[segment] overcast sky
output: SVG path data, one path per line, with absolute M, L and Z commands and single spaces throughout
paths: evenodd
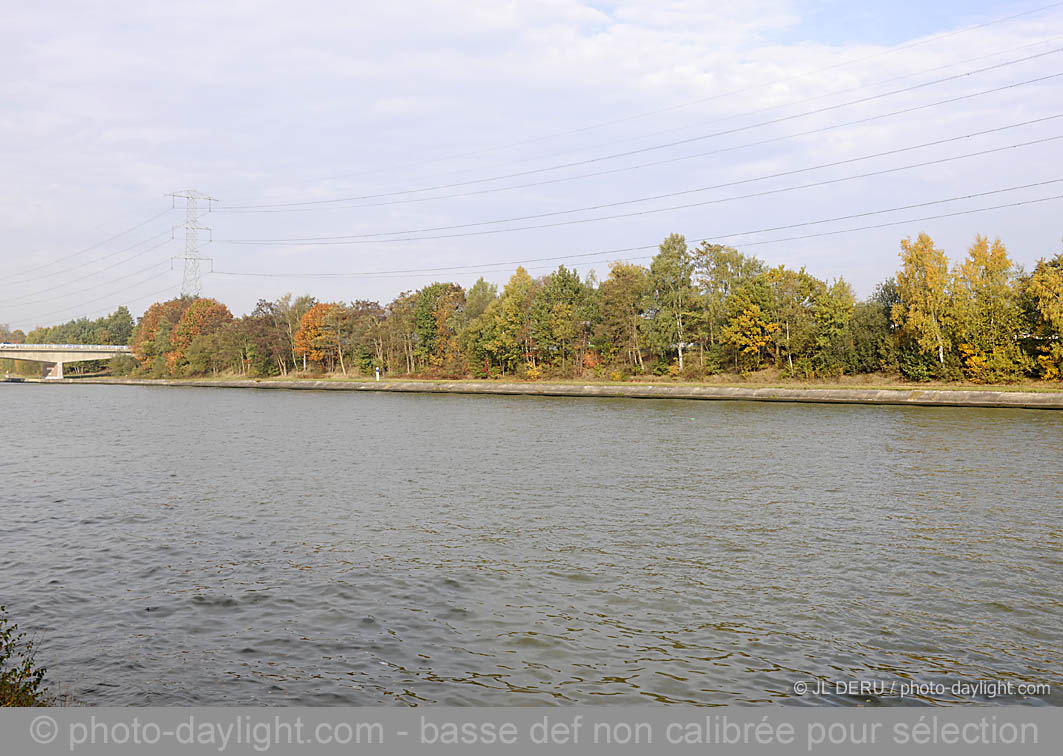
M 956 261 L 978 232 L 1003 239 L 1014 259 L 1027 267 L 1061 249 L 1063 200 L 1031 201 L 1063 195 L 1063 181 L 1019 189 L 1014 187 L 1063 179 L 1063 139 L 1063 96 L 1063 56 L 1063 4 L 1024 2 L 649 1 L 613 2 L 472 0 L 398 3 L 129 1 L 19 3 L 2 0 L 0 103 L 0 322 L 25 329 L 129 306 L 134 313 L 180 292 L 183 243 L 184 205 L 163 195 L 191 188 L 219 199 L 199 223 L 212 229 L 201 289 L 240 315 L 260 299 L 307 291 L 324 300 L 390 299 L 438 279 L 469 285 L 481 275 L 503 284 L 519 260 L 536 276 L 563 264 L 604 277 L 612 260 L 648 261 L 653 246 L 672 232 L 729 243 L 774 265 L 803 266 L 822 278 L 845 277 L 862 297 L 897 269 L 900 238 L 926 231 Z M 1025 205 L 939 219 L 916 219 L 1018 202 Z M 823 234 L 889 222 L 885 228 Z

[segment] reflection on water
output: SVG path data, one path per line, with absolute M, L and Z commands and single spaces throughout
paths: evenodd
M 267 392 L 133 387 L 12 385 L 0 388 L 5 440 L 0 466 L 0 498 L 5 516 L 0 555 L 0 595 L 16 622 L 38 633 L 51 678 L 87 704 L 326 704 L 801 703 L 900 702 L 897 696 L 793 695 L 795 681 L 876 680 L 951 684 L 976 680 L 1049 682 L 1055 690 L 1030 702 L 1063 704 L 1061 581 L 1063 558 L 1063 413 L 1011 410 L 313 392 Z M 972 700 L 949 692 L 933 700 Z

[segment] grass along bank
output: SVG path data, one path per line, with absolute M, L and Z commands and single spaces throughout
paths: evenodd
M 825 390 L 1014 392 L 1063 394 L 1063 383 L 1029 379 L 1010 383 L 976 383 L 965 381 L 909 381 L 898 376 L 882 373 L 848 375 L 837 378 L 811 379 L 790 378 L 780 370 L 767 369 L 743 376 L 726 373 L 695 380 L 653 375 L 638 376 L 617 380 L 594 376 L 575 378 L 546 378 L 535 380 L 513 376 L 493 378 L 444 378 L 413 375 L 386 376 L 381 378 L 380 384 L 467 384 L 475 386 L 509 385 L 536 386 L 610 386 L 703 387 L 753 389 L 789 389 L 805 391 Z M 285 376 L 271 376 L 252 378 L 229 372 L 181 378 L 150 379 L 133 376 L 112 376 L 105 373 L 69 377 L 71 381 L 94 381 L 155 384 L 206 383 L 299 383 L 312 382 L 364 384 L 376 382 L 373 375 L 344 375 L 339 372 L 292 372 Z

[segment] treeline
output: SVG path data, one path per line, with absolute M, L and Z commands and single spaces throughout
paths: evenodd
M 823 281 L 802 270 L 771 266 L 729 247 L 705 243 L 691 250 L 680 234 L 667 237 L 648 267 L 618 261 L 603 282 L 561 267 L 538 280 L 519 267 L 502 290 L 482 279 L 466 290 L 457 284 L 438 282 L 400 296 L 386 306 L 375 302 L 320 302 L 309 296 L 259 302 L 252 313 L 236 320 L 223 304 L 211 299 L 177 299 L 150 306 L 129 339 L 136 359 L 116 362 L 112 369 L 156 377 L 233 373 L 245 376 L 287 375 L 294 372 L 408 375 L 430 377 L 608 378 L 614 380 L 649 374 L 695 380 L 720 372 L 749 373 L 770 366 L 793 378 L 832 378 L 847 374 L 883 372 L 918 381 L 963 379 L 980 383 L 1002 383 L 1026 378 L 1063 379 L 1063 254 L 1039 262 L 1029 274 L 1013 265 L 1002 242 L 977 236 L 964 259 L 953 266 L 927 235 L 901 241 L 901 269 L 864 301 L 857 301 L 845 280 Z

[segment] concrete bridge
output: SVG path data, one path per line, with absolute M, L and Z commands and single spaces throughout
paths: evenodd
M 0 343 L 0 359 L 8 358 L 42 363 L 42 379 L 63 379 L 63 365 L 67 362 L 108 359 L 121 354 L 130 354 L 129 346 L 115 345 L 30 344 L 16 344 Z

